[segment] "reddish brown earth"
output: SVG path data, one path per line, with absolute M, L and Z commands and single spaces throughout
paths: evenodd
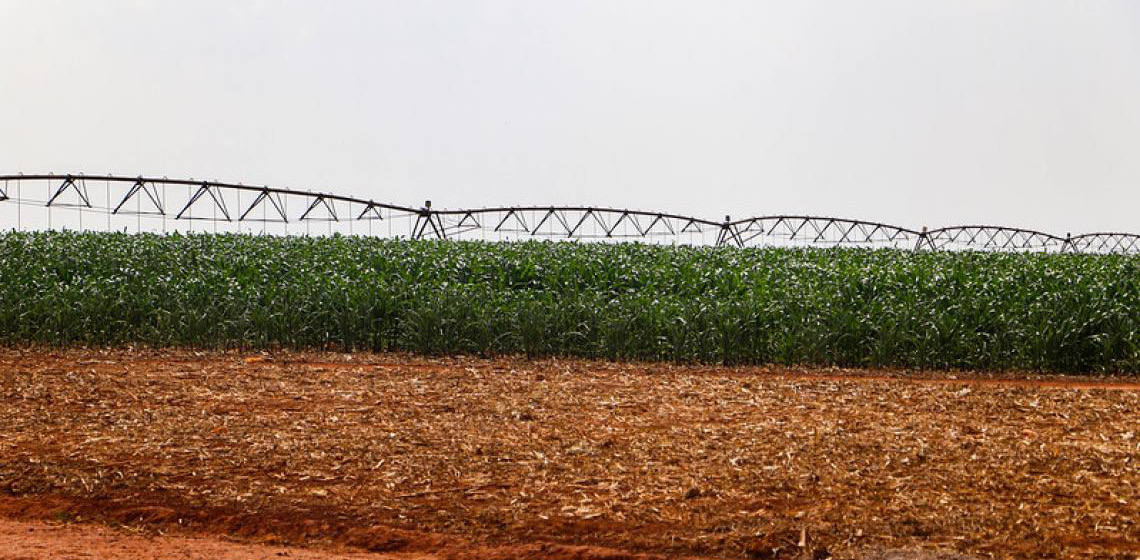
M 414 554 L 388 555 L 359 553 L 344 554 L 327 551 L 317 551 L 292 547 L 240 544 L 216 538 L 200 537 L 193 538 L 146 535 L 115 530 L 98 526 L 0 520 L 0 560 L 12 560 L 53 559 L 60 560 L 102 558 L 122 560 L 148 560 L 158 558 L 176 558 L 184 560 L 278 560 L 285 558 L 294 560 L 427 560 L 436 556 Z
M 278 560 L 285 558 L 296 560 L 436 560 L 448 557 L 481 558 L 558 558 L 558 551 L 565 557 L 581 560 L 626 558 L 630 556 L 617 551 L 583 547 L 542 547 L 510 546 L 441 550 L 436 553 L 399 552 L 387 553 L 343 552 L 319 549 L 238 543 L 226 538 L 207 536 L 185 537 L 149 534 L 88 524 L 80 525 L 60 523 L 0 520 L 0 560 L 84 560 L 94 558 L 125 560 L 148 560 L 158 558 L 175 558 L 183 560 Z M 875 550 L 866 552 L 864 560 L 973 560 L 966 556 L 944 551 L 911 550 Z
M 75 546 L 89 538 L 127 539 L 100 526 L 127 527 L 145 546 L 236 546 L 234 559 L 256 557 L 287 545 L 303 545 L 330 559 L 361 551 L 446 558 L 624 558 L 669 555 L 770 558 L 911 558 L 916 550 L 940 550 L 983 558 L 1136 558 L 1140 551 L 1140 384 L 1118 379 L 767 368 L 720 368 L 550 360 L 423 359 L 389 355 L 293 354 L 246 356 L 227 353 L 0 350 L 0 518 L 72 523 L 18 542 Z M 0 530 L 0 545 L 20 530 L 10 523 Z M 111 547 L 102 557 L 132 557 Z

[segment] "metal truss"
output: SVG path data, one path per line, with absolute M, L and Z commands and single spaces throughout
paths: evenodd
M 726 223 L 721 244 L 735 244 L 739 246 L 780 244 L 786 243 L 875 247 L 879 246 L 902 247 L 916 247 L 922 232 L 902 227 L 881 223 L 839 218 L 811 216 L 783 216 L 757 217 Z
M 438 225 L 436 237 L 448 237 L 481 230 L 499 234 L 513 234 L 515 238 L 582 239 L 649 239 L 667 237 L 682 237 L 687 234 L 700 234 L 720 231 L 725 224 L 698 218 L 672 214 L 636 210 L 594 207 L 504 207 L 463 210 L 430 210 L 429 204 L 424 220 L 437 219 Z
M 950 227 L 927 231 L 925 240 L 929 249 L 951 249 L 962 248 L 978 250 L 1003 251 L 1029 251 L 1054 252 L 1065 249 L 1066 239 L 1044 232 L 999 226 L 969 225 Z
M 646 242 L 747 247 L 760 246 L 829 246 L 888 247 L 919 250 L 965 250 L 1106 253 L 1140 253 L 1140 234 L 1107 232 L 1060 236 L 1044 232 L 1003 226 L 975 225 L 915 229 L 883 223 L 831 217 L 782 215 L 716 220 L 661 212 L 586 206 L 517 206 L 451 210 L 433 209 L 429 200 L 421 207 L 403 206 L 337 194 L 219 182 L 169 178 L 48 174 L 44 175 L 0 175 L 0 210 L 6 202 L 25 206 L 36 205 L 50 213 L 52 209 L 108 214 L 108 229 L 114 217 L 161 218 L 164 225 L 202 221 L 225 224 L 259 223 L 284 225 L 317 222 L 340 224 L 392 222 L 405 217 L 405 229 L 388 229 L 389 235 L 417 239 L 496 239 L 631 240 Z M 43 200 L 27 196 L 28 191 L 45 193 Z M 101 187 L 105 193 L 100 204 L 95 195 Z
M 98 176 L 88 175 L 6 175 L 0 176 L 0 201 L 13 200 L 7 195 L 13 184 L 29 187 L 38 183 L 47 183 L 52 189 L 42 206 L 78 208 L 118 215 L 141 215 L 158 216 L 177 220 L 301 222 L 350 219 L 357 220 L 383 219 L 382 210 L 390 210 L 398 213 L 419 214 L 421 209 L 383 203 L 347 196 L 326 193 L 221 182 L 147 177 Z M 108 197 L 107 206 L 95 206 L 89 192 L 93 184 L 107 185 Z M 287 211 L 289 199 L 300 199 L 301 204 L 294 206 L 303 210 L 292 219 Z M 340 214 L 338 207 L 359 211 L 350 218 Z M 23 203 L 35 202 L 24 199 Z M 113 188 L 115 198 L 111 199 Z
M 1140 235 L 1127 233 L 1111 232 L 1099 232 L 1067 237 L 1066 249 L 1072 252 L 1119 253 L 1135 254 L 1140 253 Z

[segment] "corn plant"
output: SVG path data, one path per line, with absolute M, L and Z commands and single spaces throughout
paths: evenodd
M 335 348 L 428 353 L 510 354 L 737 364 L 766 363 L 1053 371 L 1136 372 L 1140 367 L 1140 256 L 1111 255 L 943 252 L 853 249 L 754 249 L 542 242 L 507 243 L 416 241 L 335 236 L 318 238 L 196 234 L 130 235 L 121 233 L 13 232 L 0 234 L 0 338 L 8 344 L 177 346 L 238 348 Z

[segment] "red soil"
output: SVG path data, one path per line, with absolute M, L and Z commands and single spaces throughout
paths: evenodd
M 395 555 L 349 553 L 345 554 L 288 547 L 242 544 L 214 537 L 183 537 L 157 536 L 126 532 L 98 526 L 0 520 L 0 560 L 59 560 L 82 559 L 149 560 L 157 558 L 175 558 L 187 560 L 278 560 L 285 558 L 296 560 L 424 560 L 437 558 L 433 555 L 411 553 Z
M 721 368 L 551 360 L 428 359 L 386 355 L 293 354 L 246 356 L 224 353 L 0 350 L 0 518 L 57 523 L 0 525 L 0 559 L 185 557 L 276 558 L 283 552 L 300 558 L 545 558 L 586 560 L 698 556 L 800 559 L 1017 558 L 1103 558 L 1135 560 L 1140 552 L 1140 392 L 1140 383 L 1105 378 L 762 368 Z M 941 555 L 915 549 L 957 551 Z

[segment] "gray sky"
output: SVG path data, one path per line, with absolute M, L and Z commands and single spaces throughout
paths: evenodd
M 1055 231 L 1140 230 L 1140 3 L 1132 1 L 804 1 L 506 1 L 0 0 L 0 173 L 77 172 L 204 178 L 339 192 L 410 205 L 430 197 L 440 207 L 574 203 L 672 211 L 710 217 L 803 213 L 881 220 L 907 226 L 994 223 Z

